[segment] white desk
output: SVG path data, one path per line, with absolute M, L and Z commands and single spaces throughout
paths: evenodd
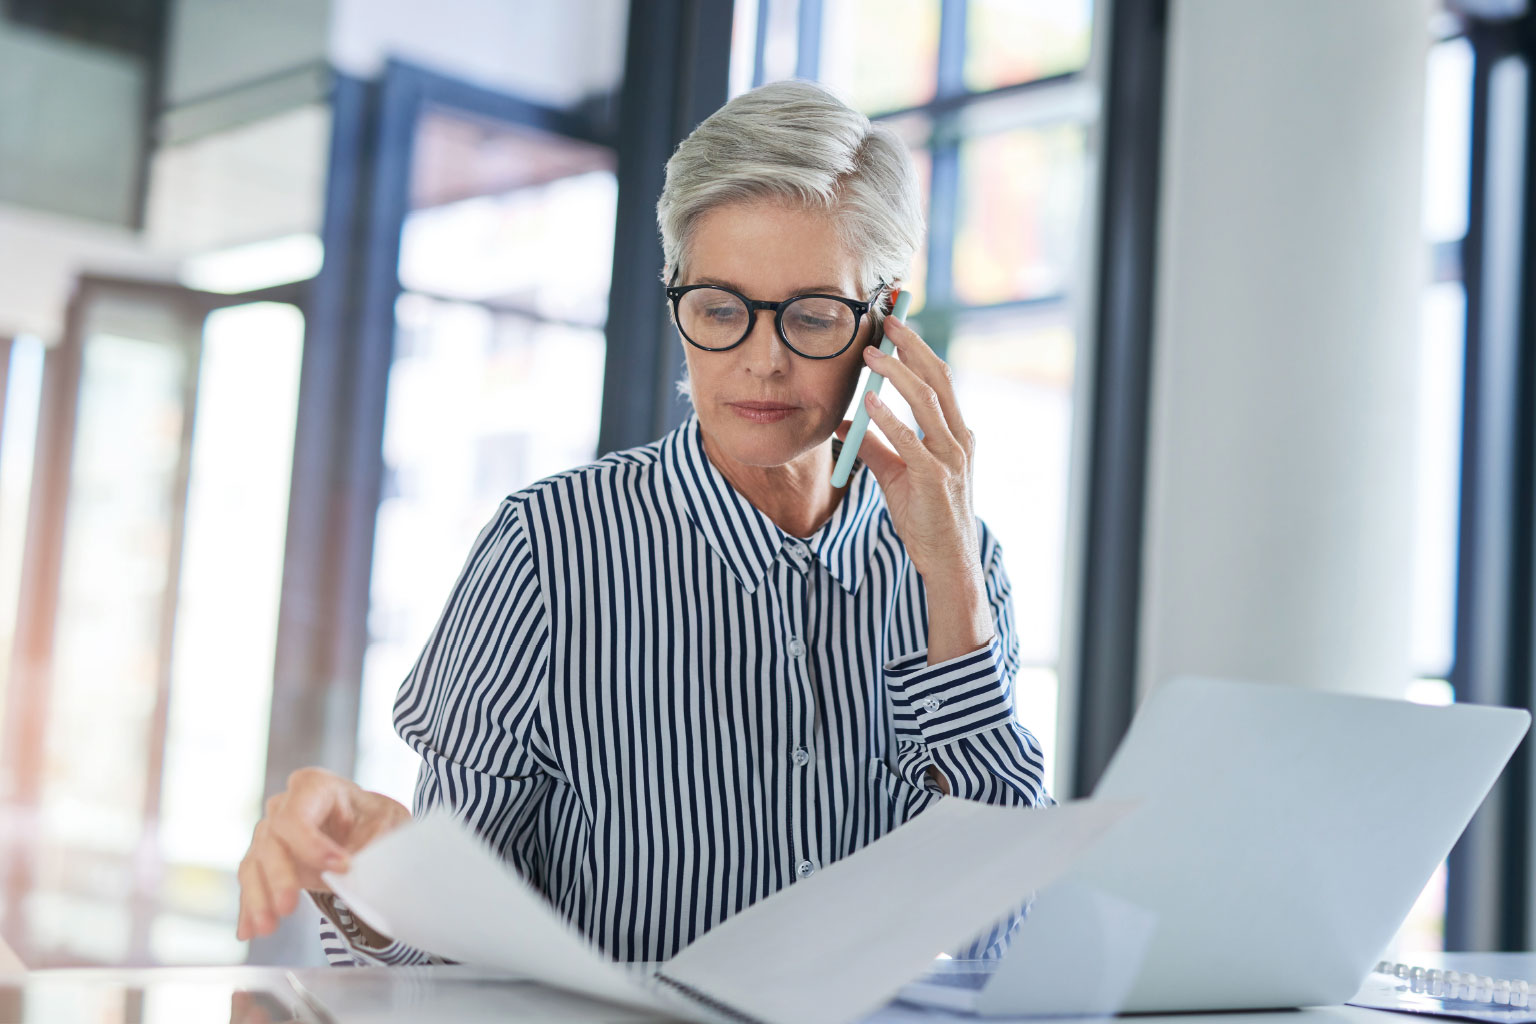
M 289 1000 L 290 976 L 321 999 L 335 1024 L 398 1024 L 426 1022 L 520 1021 L 621 1022 L 653 1020 L 642 1013 L 595 1003 L 498 974 L 466 967 L 386 968 L 330 968 L 217 967 L 194 968 L 50 970 L 0 976 L 0 986 L 27 985 L 26 1023 L 67 1024 L 71 1018 L 103 1024 L 190 1024 L 231 1022 L 231 990 L 270 990 Z M 1296 1010 L 1279 1019 L 1272 1013 L 1201 1014 L 1197 1016 L 1137 1017 L 1134 1024 L 1402 1024 L 1414 1017 L 1340 1005 Z M 1455 955 L 1410 957 L 1411 963 L 1536 982 L 1536 953 Z M 939 1021 L 980 1020 L 895 1003 L 868 1019 L 869 1024 L 932 1024 Z M 140 1010 L 123 1004 L 123 987 L 145 986 L 149 994 Z M 279 1020 L 258 1013 L 246 1003 L 237 1024 L 274 1024 Z M 291 1000 L 304 1024 L 328 1024 L 296 999 Z M 0 1024 L 14 1024 L 15 1003 L 0 1000 Z

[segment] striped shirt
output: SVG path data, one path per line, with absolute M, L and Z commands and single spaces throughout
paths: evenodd
M 446 804 L 547 895 L 554 907 L 617 960 L 664 960 L 727 917 L 867 845 L 941 797 L 927 770 L 934 765 L 957 797 L 1022 806 L 1049 805 L 1038 742 L 1015 718 L 1010 688 L 1019 662 L 1009 585 L 1000 547 L 985 524 L 979 524 L 986 593 L 996 630 L 989 647 L 928 666 L 926 591 L 896 532 L 873 474 L 858 460 L 843 499 L 827 524 L 806 539 L 791 537 L 735 490 L 705 456 L 696 413 L 659 440 L 540 481 L 505 498 L 481 534 L 395 704 L 394 728 L 422 758 L 413 811 Z M 332 964 L 433 963 L 433 957 L 399 942 L 370 946 L 340 900 L 323 898 L 322 942 Z M 1016 915 L 981 939 L 968 956 L 999 948 Z

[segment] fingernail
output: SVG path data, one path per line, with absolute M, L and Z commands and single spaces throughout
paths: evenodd
M 867 358 L 878 359 L 882 358 L 886 355 L 877 346 L 867 346 L 864 351 Z
M 870 391 L 866 393 L 866 403 L 873 408 L 881 406 L 881 402 L 876 392 Z
M 332 856 L 327 860 L 326 865 L 329 870 L 336 871 L 342 871 L 346 870 L 347 864 L 347 858 L 339 856 Z

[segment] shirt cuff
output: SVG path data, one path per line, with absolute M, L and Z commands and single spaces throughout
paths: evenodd
M 999 670 L 1000 646 L 995 634 L 986 648 L 927 666 L 927 647 L 898 657 L 884 663 L 885 682 L 892 696 L 896 727 L 919 730 L 927 746 L 939 745 L 1009 722 L 1014 715 L 1008 686 Z

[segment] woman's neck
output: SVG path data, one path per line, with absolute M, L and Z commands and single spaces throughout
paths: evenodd
M 733 460 L 716 449 L 707 434 L 702 434 L 703 448 L 709 460 L 738 492 L 786 533 L 799 538 L 809 537 L 831 519 L 848 487 L 836 488 L 830 482 L 833 465 L 830 443 L 821 445 L 790 462 L 779 466 L 755 466 Z

